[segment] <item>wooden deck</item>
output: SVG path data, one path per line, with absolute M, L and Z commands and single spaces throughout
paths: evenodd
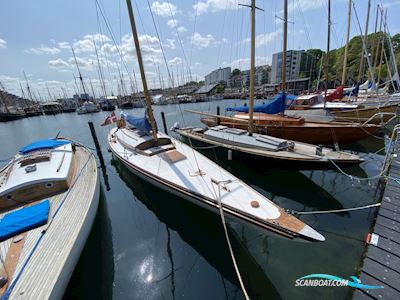
M 2 293 L 11 283 L 13 287 L 9 299 L 61 299 L 67 285 L 84 246 L 97 210 L 100 189 L 95 158 L 85 149 L 78 147 L 76 151 L 77 167 L 76 173 L 79 177 L 69 191 L 49 198 L 51 204 L 50 207 L 49 220 L 47 224 L 0 243 L 0 256 L 5 260 L 4 264 L 9 280 L 8 284 L 3 288 Z M 21 241 L 15 240 L 20 237 L 24 237 Z
M 381 206 L 379 209 L 375 224 L 372 232 L 379 236 L 377 245 L 369 244 L 367 250 L 366 255 L 364 259 L 362 271 L 360 277 L 361 282 L 365 284 L 384 286 L 384 289 L 357 290 L 354 292 L 353 299 L 400 299 L 400 184 L 393 180 L 388 180 L 383 194 Z M 400 178 L 400 138 L 398 136 L 394 144 L 393 150 L 394 156 L 391 163 L 388 175 L 394 178 Z

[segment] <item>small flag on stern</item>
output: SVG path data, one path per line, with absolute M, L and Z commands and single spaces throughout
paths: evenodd
M 117 118 L 114 112 L 112 112 L 111 115 L 108 116 L 101 125 L 102 126 L 109 125 L 113 123 L 117 122 Z

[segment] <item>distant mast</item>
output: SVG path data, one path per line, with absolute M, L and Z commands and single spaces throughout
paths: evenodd
M 249 115 L 249 127 L 248 131 L 250 136 L 253 134 L 254 130 L 253 116 L 254 114 L 254 86 L 255 76 L 254 72 L 255 66 L 255 11 L 256 9 L 255 4 L 255 0 L 251 0 L 251 45 L 250 66 L 250 88 Z
M 80 81 L 82 86 L 85 97 L 87 96 L 85 95 L 89 95 L 86 92 L 86 91 L 83 80 L 79 67 L 76 57 L 75 53 L 73 48 L 71 47 L 74 58 L 77 68 L 79 76 Z M 87 100 L 89 100 L 88 98 Z
M 328 27 L 327 46 L 327 51 L 325 59 L 325 82 L 324 101 L 324 111 L 326 108 L 326 101 L 327 93 L 329 78 L 329 57 L 330 45 L 330 41 L 331 21 L 331 2 L 332 1 L 328 0 Z
M 152 133 L 154 141 L 158 141 L 157 134 L 157 128 L 152 109 L 151 103 L 151 99 L 148 91 L 146 78 L 144 68 L 139 41 L 134 18 L 131 0 L 126 0 L 131 25 L 132 33 L 134 40 L 137 57 L 142 81 L 144 93 L 146 100 L 146 105 L 147 113 L 152 129 Z
M 341 85 L 344 86 L 346 81 L 346 75 L 347 69 L 346 71 L 347 66 L 348 48 L 349 41 L 350 35 L 350 26 L 351 20 L 352 4 L 352 0 L 349 0 L 348 9 L 347 28 L 347 32 L 345 48 L 343 65 L 342 76 Z
M 363 76 L 364 73 L 365 59 L 368 59 L 368 57 L 364 57 L 365 53 L 368 53 L 367 48 L 367 40 L 369 21 L 371 4 L 371 0 L 368 0 L 368 5 L 366 23 L 364 35 L 364 41 L 362 44 L 362 48 L 360 64 L 359 72 L 358 77 L 358 82 L 361 82 L 361 80 Z
M 30 99 L 33 103 L 35 102 L 33 97 L 31 91 L 27 78 L 26 73 L 25 75 L 25 71 L 23 71 L 24 77 L 26 82 L 26 86 L 28 94 L 28 95 Z
M 288 14 L 288 1 L 284 0 L 284 17 L 283 15 L 284 20 L 283 25 L 284 25 L 283 30 L 283 41 L 282 60 L 282 73 L 281 77 L 282 81 L 281 90 L 284 94 L 286 91 L 286 66 L 287 38 L 287 34 Z

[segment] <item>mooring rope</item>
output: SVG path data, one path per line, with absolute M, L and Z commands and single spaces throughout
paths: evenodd
M 233 251 L 230 240 L 226 224 L 223 210 L 221 200 L 221 194 L 220 183 L 222 182 L 215 182 L 213 181 L 211 182 L 217 184 L 218 188 L 218 194 L 216 194 L 215 191 L 214 186 L 212 183 L 212 187 L 215 193 L 217 197 L 218 204 L 221 220 L 223 227 L 226 239 L 229 249 L 230 253 L 234 266 L 240 285 L 246 300 L 250 299 L 248 295 L 241 276 Z
M 376 204 L 372 204 L 358 207 L 339 209 L 330 210 L 320 211 L 301 211 L 287 210 L 287 212 L 291 214 L 302 215 L 322 214 L 337 213 L 353 211 L 361 210 L 370 208 L 377 207 L 381 206 L 381 203 L 374 203 Z
M 333 161 L 334 160 L 329 159 L 329 160 L 339 171 L 341 173 L 346 176 L 352 180 L 357 179 L 355 180 L 363 181 L 367 181 L 377 179 L 384 177 L 386 177 L 382 175 L 387 171 L 388 167 L 387 167 L 382 171 L 378 174 L 374 176 L 368 177 L 360 177 L 356 176 L 346 173 L 343 169 L 339 167 L 340 166 Z

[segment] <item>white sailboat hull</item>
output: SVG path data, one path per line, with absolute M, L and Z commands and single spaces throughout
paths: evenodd
M 271 231 L 289 238 L 299 238 L 314 240 L 325 240 L 321 235 L 302 222 L 297 232 L 285 227 L 284 222 L 278 223 L 284 218 L 288 218 L 295 223 L 300 221 L 288 215 L 276 205 L 204 156 L 196 152 L 184 143 L 176 140 L 172 140 L 176 150 L 185 155 L 186 159 L 173 163 L 167 163 L 160 157 L 156 155 L 148 157 L 138 154 L 131 150 L 115 139 L 117 134 L 115 134 L 116 130 L 111 130 L 109 137 L 109 147 L 113 154 L 134 174 L 146 181 L 166 191 L 183 198 L 199 206 L 215 212 L 219 212 L 218 195 L 218 186 L 216 182 L 229 182 L 221 186 L 221 201 L 224 212 L 229 215 L 248 222 L 254 225 Z M 255 208 L 251 206 L 251 201 L 259 203 L 259 207 Z M 195 160 L 201 171 L 196 167 Z M 120 135 L 121 140 L 124 135 Z

